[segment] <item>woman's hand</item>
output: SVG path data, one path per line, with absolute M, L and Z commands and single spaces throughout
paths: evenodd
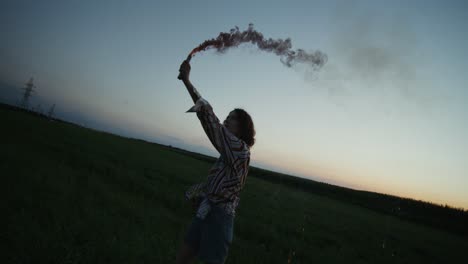
M 179 79 L 183 81 L 187 81 L 189 80 L 189 76 L 191 68 L 190 64 L 188 60 L 184 60 L 180 66 L 179 73 L 180 71 L 178 78 Z
M 201 202 L 201 199 L 199 198 L 195 198 L 191 200 L 192 205 L 192 209 L 195 211 L 197 211 L 199 206 Z

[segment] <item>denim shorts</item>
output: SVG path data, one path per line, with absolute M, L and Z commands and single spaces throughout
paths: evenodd
M 220 264 L 224 262 L 227 256 L 229 247 L 231 245 L 233 238 L 233 230 L 234 216 L 227 213 L 221 208 L 217 206 L 212 206 L 211 210 L 204 219 L 199 218 L 195 216 L 188 228 L 185 238 L 185 242 L 193 248 L 197 253 L 199 259 L 206 263 Z

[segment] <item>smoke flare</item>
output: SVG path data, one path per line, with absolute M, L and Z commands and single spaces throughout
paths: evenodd
M 266 39 L 263 34 L 255 30 L 253 25 L 251 22 L 246 30 L 241 32 L 237 26 L 228 32 L 222 32 L 215 38 L 205 41 L 191 51 L 188 57 L 189 60 L 195 53 L 210 49 L 216 49 L 217 52 L 223 53 L 230 48 L 239 46 L 240 44 L 249 42 L 257 46 L 261 50 L 273 53 L 280 56 L 280 60 L 285 66 L 290 67 L 297 63 L 303 63 L 307 64 L 315 70 L 320 68 L 327 62 L 327 55 L 319 50 L 309 53 L 302 49 L 292 50 L 291 38 L 281 39 L 274 39 L 270 38 Z

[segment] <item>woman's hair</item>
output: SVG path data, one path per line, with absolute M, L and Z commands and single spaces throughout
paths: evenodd
M 234 110 L 237 116 L 238 121 L 240 125 L 240 139 L 242 139 L 249 147 L 249 148 L 253 146 L 255 143 L 255 134 L 256 134 L 253 122 L 251 117 L 245 110 L 238 108 L 234 109 Z

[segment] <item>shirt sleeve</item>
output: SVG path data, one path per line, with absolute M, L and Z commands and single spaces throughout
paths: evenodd
M 245 143 L 233 134 L 222 124 L 220 122 L 218 118 L 215 114 L 210 104 L 205 100 L 205 99 L 201 98 L 197 100 L 194 106 L 186 112 L 196 112 L 197 116 L 199 119 L 204 130 L 212 144 L 221 155 L 225 162 L 232 164 L 235 162 L 237 156 L 238 156 L 243 152 Z

